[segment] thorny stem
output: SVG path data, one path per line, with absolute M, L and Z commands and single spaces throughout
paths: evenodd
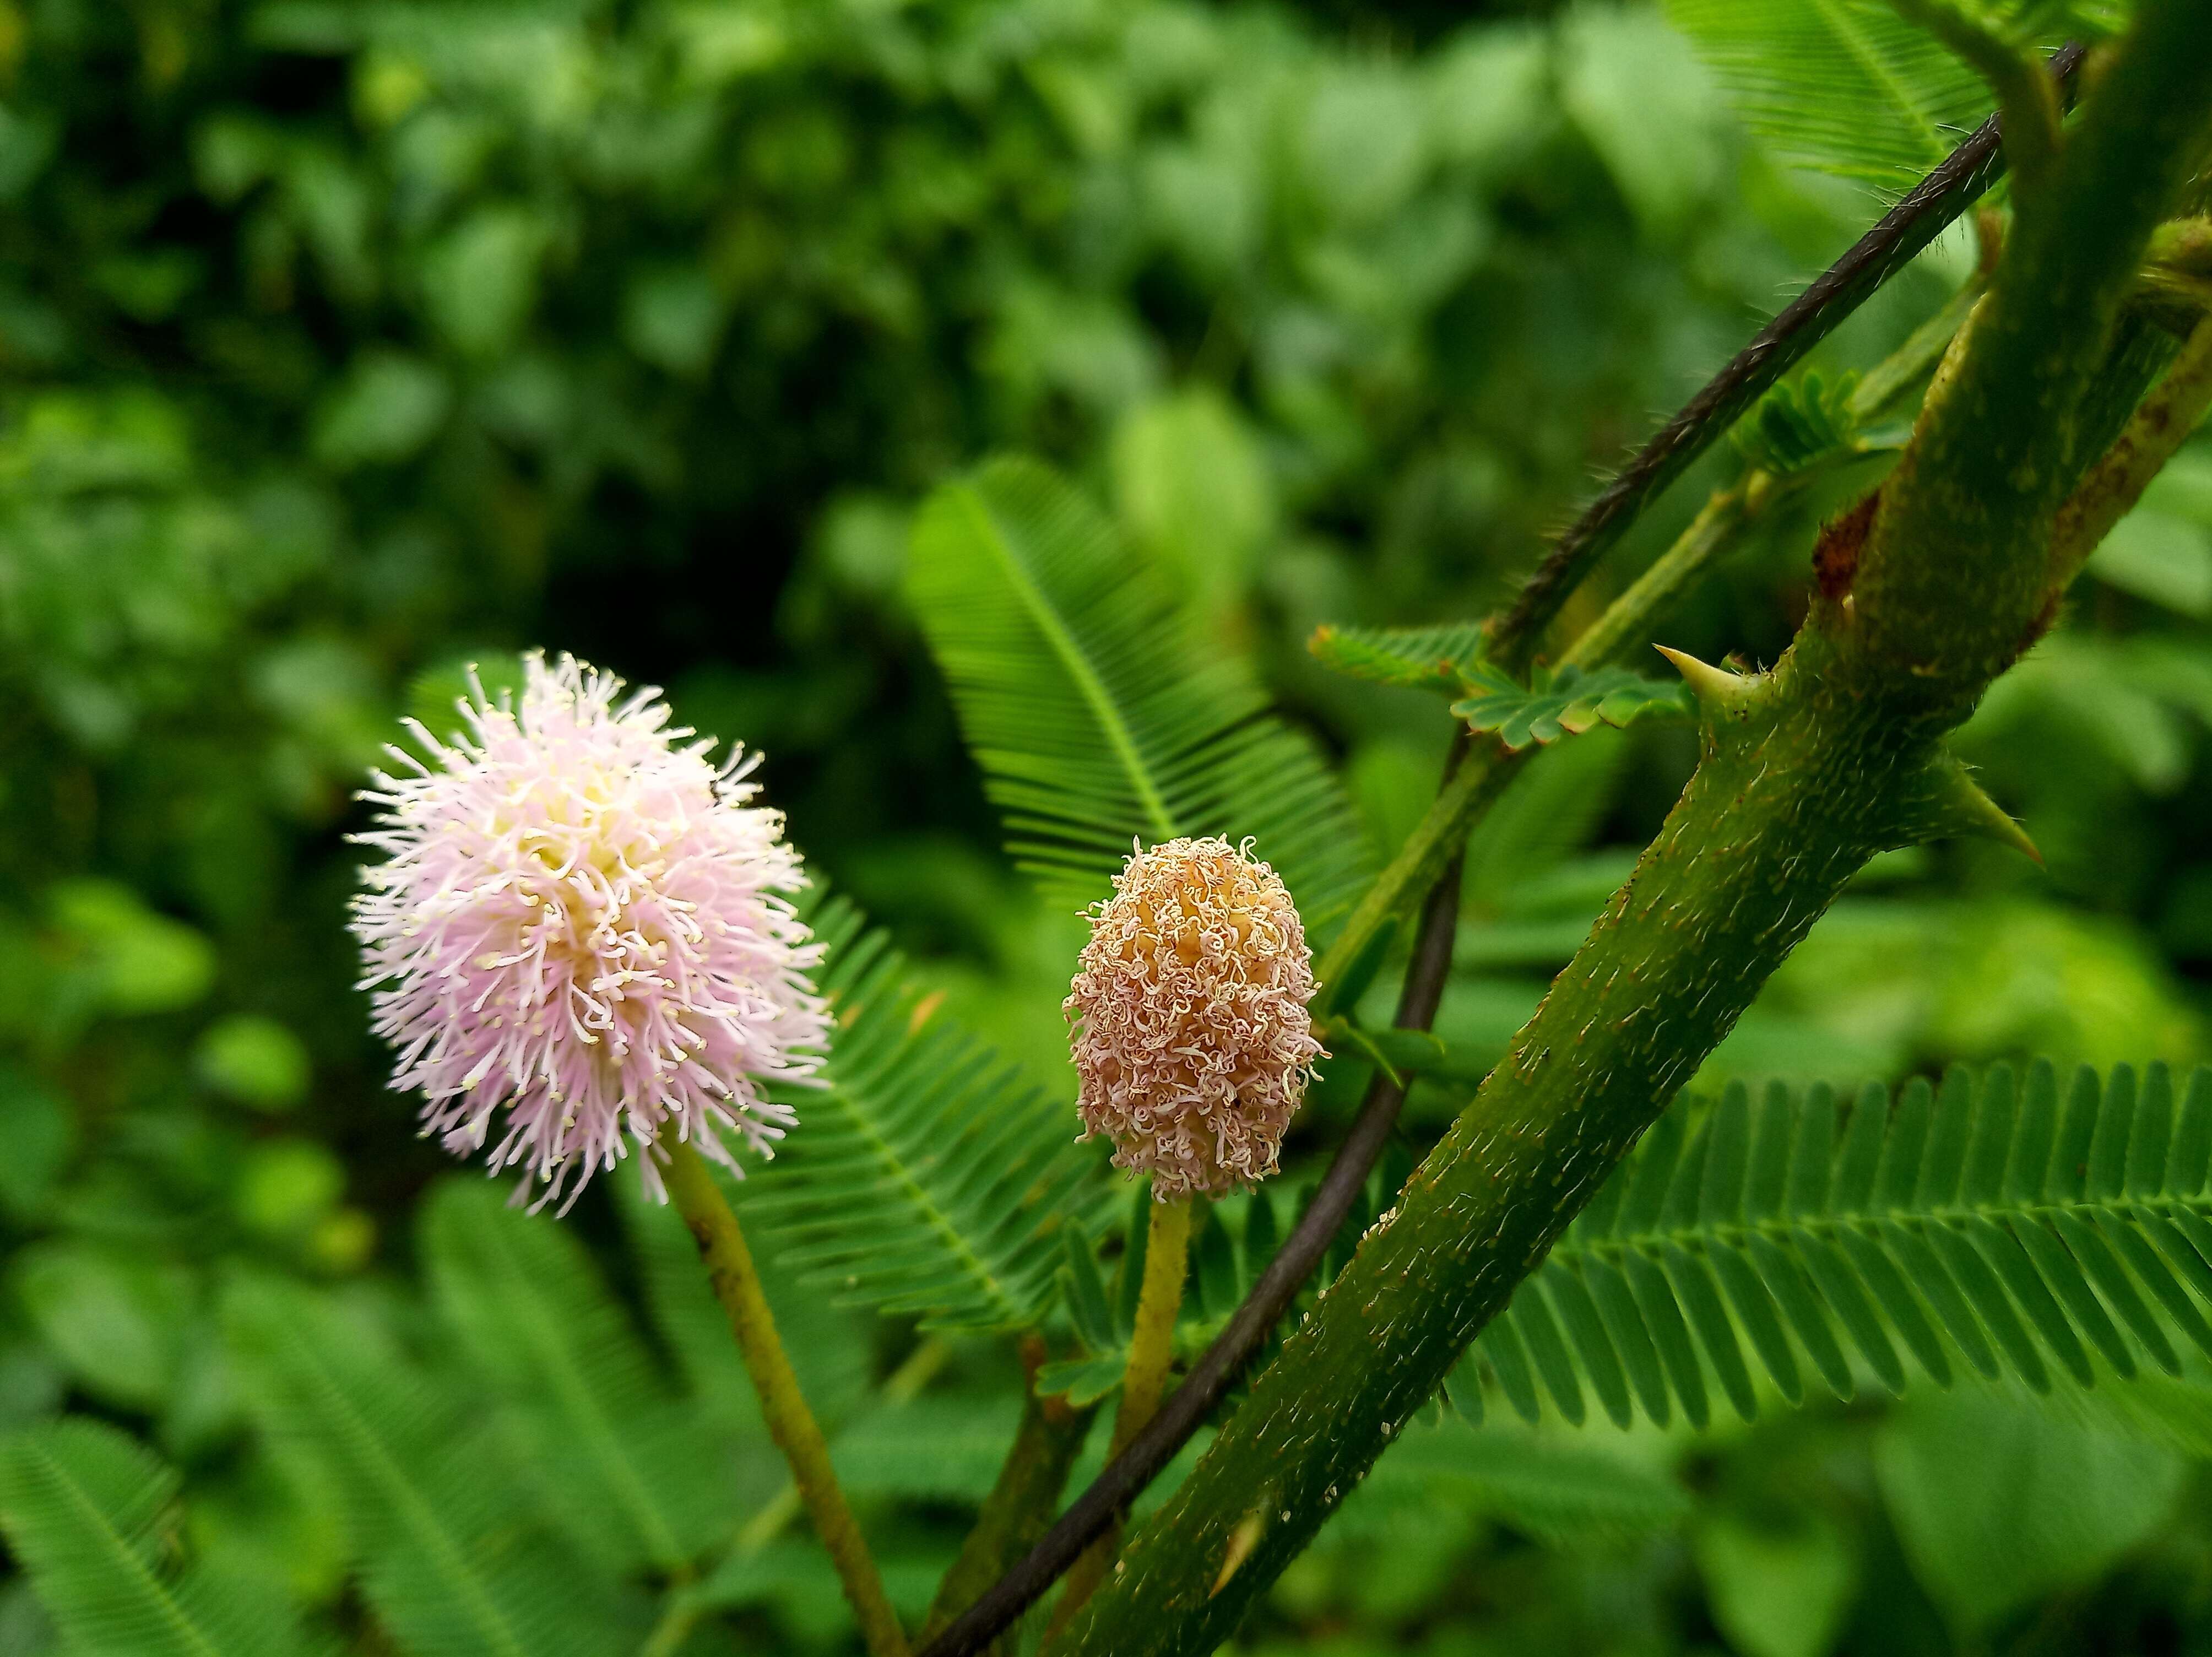
M 1183 1296 L 1191 1218 L 1191 1199 L 1182 1197 L 1156 1202 L 1151 1206 L 1142 1278 L 1132 1339 L 1109 1451 L 1109 1460 L 1121 1454 L 1157 1413 L 1172 1358 L 1174 1330 Z M 1094 1540 L 1069 1574 L 1047 1639 L 1055 1636 L 1092 1593 L 1110 1566 L 1120 1541 L 1119 1518 Z
M 1320 1261 L 1393 1130 L 1405 1092 L 1378 1073 L 1313 1201 L 1253 1290 L 1152 1425 L 998 1582 L 926 1643 L 921 1657 L 972 1657 L 1034 1602 L 1169 1461 L 1226 1394 Z M 1316 965 L 1317 981 L 1327 985 L 1345 972 L 1381 925 L 1419 892 L 1428 895 L 1395 1026 L 1427 1030 L 1440 997 L 1457 917 L 1460 850 L 1468 832 L 1503 793 L 1527 758 L 1488 742 L 1477 747 L 1462 730 L 1454 744 L 1437 798 Z M 1644 640 L 1653 623 L 1726 552 L 1747 525 L 1783 502 L 1795 485 L 1756 471 L 1716 495 L 1674 543 L 1578 637 L 1562 661 L 1591 667 L 1618 660 Z M 1863 421 L 1880 414 L 1931 371 L 1979 292 L 1972 283 L 1948 302 L 1890 357 L 1863 378 L 1853 396 L 1853 413 Z M 1697 441 L 1699 451 L 1723 429 L 1716 423 Z M 1838 302 L 1849 309 L 1867 295 L 1857 291 Z
M 2051 179 L 2045 210 L 2014 231 L 1962 361 L 1926 402 L 1912 443 L 1835 571 L 1790 651 L 1770 673 L 1746 679 L 1691 662 L 1685 668 L 1703 706 L 1701 763 L 1660 833 L 1501 1063 L 1224 1429 L 1190 1479 L 1132 1539 L 1119 1570 L 1068 1631 L 1074 1657 L 1177 1657 L 1213 1648 L 1318 1528 L 1845 883 L 1875 850 L 1956 832 L 1993 832 L 1997 813 L 1939 746 L 2039 621 L 2054 514 L 2073 484 L 2119 310 L 2154 222 L 2176 198 L 2212 107 L 2212 19 L 2198 0 L 2148 0 Z
M 1748 524 L 1795 492 L 1796 484 L 1754 470 L 1727 489 L 1716 491 L 1689 527 L 1561 655 L 1561 665 L 1595 667 L 1618 661 L 1644 641 L 1650 627 L 1731 547 Z M 1470 747 L 1449 769 L 1437 795 L 1399 851 L 1371 886 L 1316 966 L 1316 980 L 1326 985 L 1346 971 L 1376 929 L 1415 892 L 1426 890 L 1444 862 L 1535 750 L 1510 752 L 1492 742 Z
M 1492 634 L 1492 649 L 1532 648 L 1583 571 L 1615 542 L 1650 502 L 1727 430 L 1736 417 L 1985 190 L 2003 169 L 1995 120 L 1972 134 L 1952 156 L 1767 326 L 1654 437 L 1559 542 Z M 1378 1072 L 1313 1202 L 1244 1301 L 1146 1433 L 1109 1465 L 1018 1563 L 926 1644 L 921 1657 L 973 1657 L 1032 1605 L 1167 1464 L 1228 1392 L 1319 1263 L 1395 1127 L 1404 1091 Z M 1395 1024 L 1423 1031 L 1432 1022 L 1449 963 L 1459 898 L 1459 852 L 1471 827 L 1505 789 L 1524 760 L 1489 742 L 1478 748 L 1460 732 L 1437 800 L 1316 965 L 1323 985 L 1342 974 L 1383 923 L 1419 891 L 1429 893 Z M 1635 647 L 1654 620 L 1731 545 L 1744 523 L 1782 498 L 1771 478 L 1756 472 L 1717 495 L 1675 543 L 1601 615 L 1562 660 L 1596 666 Z M 1920 382 L 1939 360 L 1981 290 L 1969 283 L 1858 385 L 1852 404 L 1860 420 L 1876 416 Z M 2049 71 L 2069 102 L 2083 52 L 2070 46 L 2051 58 Z
M 2005 165 L 1998 118 L 1993 116 L 1756 336 L 1645 445 L 1555 544 L 1492 631 L 1492 656 L 1513 668 L 1533 658 L 1545 631 L 1579 582 L 1649 504 L 1768 389 L 1896 271 L 1927 246 L 2002 174 Z M 2062 101 L 2069 101 L 2084 53 L 2077 45 L 2054 53 L 2047 66 Z
M 1561 655 L 1561 663 L 1592 667 L 1618 661 L 1643 642 L 1643 635 L 1734 542 L 1734 536 L 1752 519 L 1780 505 L 1798 482 L 1754 471 L 1715 495 L 1674 543 Z M 1382 923 L 1410 902 L 1495 796 L 1503 783 L 1487 774 L 1505 756 L 1487 749 L 1449 776 L 1437 798 L 1392 862 L 1374 881 L 1316 966 L 1316 979 L 1325 985 L 1343 973 Z M 1863 378 L 1850 398 L 1853 417 L 1863 423 L 1878 417 L 1933 371 L 1979 296 L 1982 286 L 1977 281 L 1962 287 L 1896 350 Z M 1624 478 L 1647 461 L 1662 443 L 1691 441 L 1669 437 L 1712 391 L 1710 385 L 1622 474 Z M 1717 423 L 1698 436 L 1695 456 L 1724 429 Z M 1516 635 L 1502 623 L 1492 635 L 1492 650 Z M 1723 370 L 1723 379 L 1739 371 L 1751 347 Z
M 907 1641 L 884 1592 L 879 1573 L 838 1483 L 822 1430 L 806 1404 L 778 1332 L 738 1221 L 694 1146 L 665 1132 L 659 1143 L 668 1160 L 663 1175 L 672 1199 L 694 1238 L 716 1297 L 727 1315 L 772 1437 L 786 1458 L 801 1498 L 831 1558 L 872 1657 L 907 1657 Z
M 2053 532 L 2050 579 L 2054 593 L 2063 589 L 2112 527 L 2138 503 L 2147 485 L 2212 409 L 2212 316 L 2198 323 L 2158 387 L 2144 399 L 2115 443 L 2061 508 Z

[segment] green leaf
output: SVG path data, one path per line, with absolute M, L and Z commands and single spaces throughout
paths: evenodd
M 1797 381 L 1777 384 L 1739 421 L 1730 435 L 1736 448 L 1749 463 L 1778 477 L 1785 477 L 1862 453 L 1854 399 L 1859 379 L 1856 372 L 1845 372 L 1831 382 L 1817 370 L 1808 370 Z
M 888 1404 L 860 1418 L 838 1436 L 831 1453 L 842 1483 L 853 1493 L 977 1506 L 992 1489 L 1017 1429 L 1020 1406 L 1012 1397 L 967 1398 L 939 1395 Z
M 1607 1539 L 1672 1528 L 1691 1511 L 1688 1495 L 1666 1474 L 1583 1441 L 1561 1441 L 1500 1422 L 1478 1429 L 1470 1422 L 1448 1417 L 1437 1425 L 1409 1427 L 1345 1503 L 1340 1522 L 1350 1535 L 1386 1529 L 1397 1522 L 1433 1523 L 1439 1509 L 1473 1511 L 1547 1539 Z
M 538 1477 L 550 1506 L 581 1545 L 618 1567 L 678 1568 L 696 1556 L 736 1517 L 717 1455 L 702 1453 L 711 1434 L 698 1409 L 674 1397 L 573 1234 L 552 1219 L 514 1210 L 485 1181 L 451 1179 L 441 1185 L 425 1209 L 422 1249 L 441 1311 L 463 1355 L 514 1429 L 523 1464 Z
M 1717 1514 L 1697 1526 L 1694 1551 L 1715 1619 L 1735 1648 L 1752 1657 L 1820 1657 L 1832 1649 L 1857 1584 L 1857 1562 L 1850 1541 L 1837 1524 L 1814 1507 L 1792 1516 L 1796 1522 L 1778 1526 L 1768 1514 Z
M 271 1281 L 243 1280 L 233 1285 L 224 1307 L 230 1348 L 252 1408 L 282 1449 L 309 1458 L 342 1503 L 368 1602 L 402 1648 L 418 1657 L 595 1657 L 635 1646 L 608 1574 L 587 1555 L 574 1552 L 537 1523 L 534 1507 L 449 1388 L 404 1358 L 368 1326 L 303 1290 Z
M 0 1532 L 74 1653 L 84 1657 L 280 1657 L 303 1650 L 300 1629 L 277 1582 L 204 1562 L 177 1572 L 176 1471 L 118 1428 L 73 1417 L 25 1430 L 0 1441 Z
M 183 1272 L 135 1251 L 88 1241 L 53 1238 L 19 1250 L 9 1269 L 8 1282 L 41 1335 L 87 1390 L 102 1399 L 145 1410 L 165 1398 L 175 1378 L 193 1296 L 191 1280 Z
M 1891 1393 L 1909 1389 L 1903 1354 L 1941 1388 L 1963 1368 L 2040 1391 L 2093 1388 L 2103 1367 L 2124 1377 L 2148 1368 L 2178 1373 L 2184 1347 L 2212 1358 L 2212 1197 L 2204 1182 L 2212 1130 L 2212 1069 L 2199 1069 L 2179 1095 L 2166 1069 L 2077 1073 L 2066 1103 L 2046 1063 L 2020 1083 L 2009 1069 L 1952 1073 L 1940 1095 L 1917 1081 L 1895 1103 L 1878 1087 L 1863 1093 L 1844 1119 L 1825 1087 L 1800 1095 L 1775 1086 L 1755 1112 L 1740 1085 L 1716 1103 L 1686 1100 L 1668 1111 L 1566 1233 L 1477 1347 L 1481 1366 L 1524 1415 L 1535 1411 L 1533 1373 L 1568 1421 L 1586 1418 L 1586 1389 L 1622 1425 L 1634 1410 L 1663 1425 L 1675 1407 L 1702 1425 L 1711 1381 L 1747 1417 L 1759 1408 L 1753 1370 L 1793 1403 L 1811 1380 L 1838 1398 L 1851 1397 L 1859 1362 Z
M 1887 1422 L 1876 1441 L 1875 1464 L 1884 1496 L 1915 1573 L 1955 1622 L 1969 1630 L 1986 1626 L 2014 1609 L 2069 1587 L 2094 1581 L 2118 1556 L 2146 1538 L 2173 1508 L 2187 1465 L 2172 1450 L 2047 1411 L 2030 1410 L 1999 1393 L 1963 1392 L 1917 1402 Z
M 1368 850 L 1342 789 L 1310 742 L 1267 711 L 1267 698 L 1249 661 L 1222 649 L 1154 564 L 1131 556 L 1093 505 L 1053 471 L 1033 460 L 1006 457 L 940 489 L 923 505 L 914 530 L 909 592 L 1016 857 L 1053 901 L 1084 905 L 1101 897 L 1134 843 L 1214 833 L 1237 843 L 1249 836 L 1291 888 L 1310 933 L 1320 937 L 1356 898 L 1369 874 Z
M 1277 509 L 1263 454 L 1232 406 L 1212 388 L 1203 387 L 1141 405 L 1123 417 L 1112 436 L 1110 460 L 1117 516 L 1126 530 L 1210 613 L 1235 607 L 1250 582 L 1255 559 L 1273 530 Z
M 801 1119 L 767 1165 L 738 1183 L 732 1196 L 742 1218 L 785 1268 L 846 1303 L 921 1319 L 924 1329 L 1008 1330 L 1033 1325 L 1054 1295 L 1067 1230 L 1094 1231 L 1109 1190 L 1102 1157 L 1075 1146 L 1073 1112 L 904 984 L 904 963 L 848 903 L 832 899 L 813 918 L 828 957 L 818 982 L 838 1016 L 823 1089 L 794 1090 L 789 1096 Z
M 312 446 L 319 459 L 339 471 L 374 464 L 397 464 L 420 451 L 442 423 L 452 405 L 452 388 L 439 371 L 417 359 L 380 350 L 365 350 L 345 381 L 328 394 L 315 419 Z
M 1478 656 L 1485 637 L 1481 623 L 1464 623 L 1435 627 L 1401 628 L 1341 627 L 1326 624 L 1316 630 L 1307 647 L 1320 662 L 1339 673 L 1385 685 L 1430 690 L 1453 696 L 1462 694 L 1466 670 Z
M 1932 36 L 1900 17 L 1887 0 L 1665 0 L 1665 13 L 1718 76 L 1747 127 L 1785 160 L 1901 192 L 1932 168 L 1990 113 L 1993 101 L 1978 76 Z
M 1070 1407 L 1085 1408 L 1116 1390 L 1121 1383 L 1128 1356 L 1126 1347 L 1120 1347 L 1091 1357 L 1060 1361 L 1040 1367 L 1035 1388 L 1041 1397 L 1064 1396 Z
M 1570 664 L 1553 670 L 1538 667 L 1526 688 L 1502 671 L 1479 661 L 1468 664 L 1462 677 L 1472 694 L 1453 704 L 1452 711 L 1477 732 L 1494 733 L 1508 749 L 1516 751 L 1534 744 L 1547 744 L 1603 724 L 1623 728 L 1644 718 L 1687 719 L 1695 717 L 1694 701 L 1684 683 L 1652 680 L 1623 667 L 1589 670 Z

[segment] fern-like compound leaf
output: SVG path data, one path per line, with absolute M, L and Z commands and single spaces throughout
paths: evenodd
M 118 1428 L 74 1417 L 25 1429 L 0 1441 L 0 1532 L 72 1652 L 85 1657 L 289 1657 L 305 1649 L 298 1623 L 276 1582 L 203 1561 L 176 1570 L 178 1475 L 173 1468 Z
M 1989 114 L 1993 101 L 1976 75 L 1930 34 L 1903 19 L 1887 0 L 1665 0 L 1665 13 L 1717 74 L 1747 127 L 1785 160 L 1900 192 L 1944 160 L 1960 140 Z
M 1477 659 L 1483 642 L 1483 628 L 1478 622 L 1430 627 L 1385 628 L 1321 626 L 1309 640 L 1309 651 L 1325 666 L 1346 675 L 1389 685 L 1430 690 L 1455 696 L 1464 693 L 1464 670 Z
M 1163 573 L 1121 545 L 1109 523 L 1076 489 L 1037 461 L 997 460 L 939 490 L 922 508 L 914 532 L 909 584 L 914 603 L 1017 860 L 1053 900 L 1080 906 L 1103 896 L 1133 844 L 1214 833 L 1237 843 L 1249 836 L 1291 888 L 1310 933 L 1322 938 L 1365 885 L 1369 856 L 1342 789 L 1310 743 L 1267 711 L 1266 696 L 1249 661 L 1222 647 Z
M 903 962 L 848 903 L 833 899 L 813 919 L 829 959 L 819 981 L 838 1020 L 823 1088 L 795 1089 L 789 1097 L 802 1118 L 770 1162 L 737 1185 L 732 1196 L 742 1218 L 783 1266 L 850 1304 L 918 1317 L 929 1330 L 1018 1329 L 1034 1324 L 1054 1295 L 1068 1228 L 1094 1228 L 1108 1190 L 1103 1157 L 1075 1145 L 1074 1112 L 905 985 Z
M 1452 711 L 1477 732 L 1494 734 L 1510 751 L 1549 743 L 1603 724 L 1622 728 L 1644 719 L 1686 719 L 1694 717 L 1696 705 L 1682 684 L 1649 679 L 1628 668 L 1613 667 L 1588 670 L 1569 663 L 1553 671 L 1538 668 L 1525 688 L 1501 670 L 1479 661 L 1466 667 L 1462 677 L 1471 694 L 1453 704 Z
M 2179 1374 L 2187 1348 L 2212 1357 L 2212 1069 L 2201 1069 L 2179 1091 L 2166 1067 L 2078 1072 L 2065 1087 L 2047 1063 L 2019 1077 L 2008 1067 L 1909 1084 L 1895 1100 L 1872 1086 L 1846 1107 L 1823 1085 L 1798 1094 L 1775 1085 L 1756 1104 L 1740 1084 L 1708 1107 L 1690 1100 L 1667 1112 L 1476 1343 L 1475 1371 L 1532 1422 L 1546 1400 L 1570 1422 L 1600 1413 L 1624 1427 L 1637 1415 L 1706 1424 L 1717 1395 L 1749 1419 L 1762 1383 L 1793 1404 L 1814 1389 L 1847 1398 L 1868 1382 L 1893 1394 L 1917 1374 L 1942 1387 L 1968 1372 L 2048 1392 L 2154 1371 Z
M 234 1284 L 224 1306 L 229 1346 L 252 1407 L 282 1452 L 295 1453 L 331 1483 L 343 1508 L 366 1599 L 398 1647 L 413 1657 L 608 1657 L 636 1643 L 610 1571 L 538 1523 L 538 1512 L 495 1443 L 472 1427 L 454 1389 L 414 1364 L 325 1299 L 276 1282 L 248 1280 Z
M 442 1184 L 424 1209 L 422 1249 L 438 1305 L 459 1350 L 516 1439 L 520 1463 L 538 1477 L 547 1506 L 578 1544 L 619 1568 L 676 1570 L 696 1556 L 732 1520 L 726 1477 L 711 1449 L 714 1435 L 697 1405 L 674 1396 L 574 1236 L 551 1217 L 514 1209 L 486 1181 L 453 1179 Z
M 1814 369 L 1798 380 L 1777 385 L 1738 423 L 1732 434 L 1735 447 L 1747 461 L 1777 477 L 1792 476 L 1863 452 L 1855 405 L 1859 376 L 1849 371 L 1832 381 Z

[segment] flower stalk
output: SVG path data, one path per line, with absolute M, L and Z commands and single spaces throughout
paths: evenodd
M 798 1380 L 781 1342 L 738 1220 L 696 1148 L 671 1130 L 659 1142 L 668 1160 L 661 1173 L 669 1194 L 694 1238 L 716 1298 L 726 1312 L 774 1441 L 787 1460 L 801 1499 L 833 1563 L 872 1657 L 907 1657 L 908 1642 L 884 1589 L 881 1576 L 835 1474 L 825 1438 L 803 1398 Z
M 1119 1456 L 1152 1420 L 1160 1406 L 1172 1360 L 1174 1331 L 1184 1291 L 1192 1213 L 1191 1198 L 1181 1195 L 1152 1203 L 1146 1234 L 1144 1268 L 1131 1344 L 1111 1438 L 1109 1459 Z M 1070 1573 L 1054 1613 L 1051 1636 L 1056 1636 L 1102 1581 L 1119 1550 L 1121 1526 L 1118 1521 L 1092 1544 Z

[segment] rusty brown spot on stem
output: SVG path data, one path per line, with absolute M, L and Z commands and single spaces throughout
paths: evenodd
M 1812 558 L 1816 578 L 1822 596 L 1832 602 L 1840 601 L 1850 590 L 1862 551 L 1880 506 L 1879 489 L 1820 529 Z

